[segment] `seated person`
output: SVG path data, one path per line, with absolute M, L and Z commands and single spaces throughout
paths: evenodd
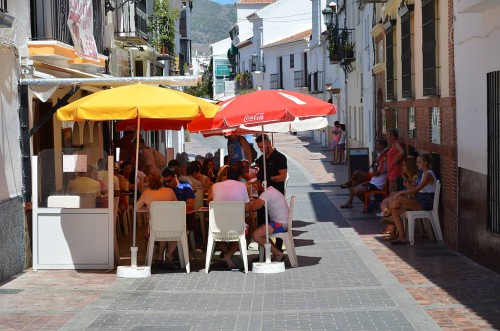
M 79 172 L 75 173 L 75 179 L 71 180 L 68 184 L 66 192 L 69 195 L 80 195 L 80 208 L 96 208 L 96 199 L 101 193 L 102 188 L 100 182 L 97 180 L 92 178 L 92 174 L 96 170 L 91 166 L 87 166 L 87 172 Z
M 174 168 L 177 174 L 177 176 L 179 180 L 189 184 L 191 187 L 192 188 L 193 188 L 193 184 L 190 179 L 189 176 L 186 176 L 182 175 L 181 170 L 180 162 L 177 160 L 170 160 L 168 163 L 167 167 L 172 168 Z
M 223 165 L 219 170 L 217 174 L 217 176 L 216 183 L 225 181 L 227 178 L 227 174 L 229 166 L 227 165 Z M 213 184 L 208 192 L 207 199 L 207 203 L 210 203 L 212 200 L 213 202 Z
M 348 181 L 339 186 L 344 189 L 353 187 L 360 184 L 368 181 L 372 178 L 373 174 L 372 172 L 367 172 L 359 170 L 355 170 Z M 371 166 L 372 169 L 376 168 L 377 166 L 386 162 L 386 157 L 388 142 L 384 139 L 379 139 L 376 143 L 386 147 L 384 147 L 379 151 L 376 146 L 377 157 L 376 157 Z
M 171 188 L 163 187 L 162 176 L 157 172 L 152 172 L 149 176 L 149 188 L 144 191 L 137 202 L 136 208 L 139 209 L 144 207 L 149 208 L 151 202 L 156 201 L 177 201 L 177 198 L 174 192 Z
M 403 226 L 403 222 L 400 216 L 407 211 L 417 211 L 422 210 L 429 211 L 433 209 L 434 198 L 437 178 L 434 172 L 431 168 L 431 164 L 432 158 L 430 154 L 425 154 L 417 156 L 417 166 L 423 173 L 420 183 L 414 188 L 404 191 L 400 191 L 395 194 L 394 198 L 397 203 L 394 203 L 391 212 L 392 219 L 396 226 L 398 234 L 398 238 L 390 242 L 394 245 L 405 244 L 407 243 Z
M 268 224 L 268 228 L 269 234 L 285 232 L 287 231 L 288 216 L 288 205 L 283 194 L 272 186 L 267 188 L 267 193 L 263 192 L 258 198 L 251 201 L 249 207 L 249 211 L 253 212 L 264 207 L 267 196 L 267 210 L 269 219 Z M 266 225 L 263 224 L 252 233 L 253 240 L 263 247 L 266 242 Z M 273 261 L 279 262 L 283 260 L 283 252 L 277 248 L 271 240 L 271 251 L 273 255 Z M 259 190 L 264 190 L 260 182 L 256 182 L 259 186 Z
M 145 207 L 149 208 L 149 207 L 153 201 L 177 201 L 177 198 L 173 190 L 169 188 L 163 187 L 162 178 L 158 172 L 152 172 L 149 177 L 149 188 L 144 191 L 141 196 L 137 202 L 136 208 L 139 209 Z M 173 260 L 173 254 L 177 246 L 177 242 L 169 242 L 166 257 L 167 261 L 172 262 Z M 155 262 L 163 262 L 163 257 L 165 250 L 167 242 L 160 242 L 160 246 L 163 249 L 159 249 L 157 257 L 155 258 Z
M 107 186 L 108 180 L 107 160 L 102 158 L 98 160 L 98 168 L 99 170 L 97 172 L 98 176 L 98 180 L 103 182 L 105 184 L 105 188 L 106 192 L 103 194 L 108 194 L 109 191 Z M 119 197 L 120 193 L 120 191 L 119 178 L 115 175 L 113 175 L 113 183 L 114 197 Z
M 164 186 L 173 190 L 176 196 L 178 201 L 186 201 L 186 210 L 194 210 L 195 194 L 191 185 L 184 181 L 179 179 L 179 169 L 174 167 L 168 167 L 162 170 L 162 174 Z M 190 213 L 186 215 L 187 226 L 188 230 L 194 231 L 200 225 L 196 222 L 196 218 L 194 213 Z M 199 233 L 199 231 L 195 231 L 195 235 Z
M 369 180 L 359 184 L 351 188 L 349 198 L 347 202 L 340 207 L 343 208 L 351 208 L 353 207 L 352 203 L 355 196 L 356 196 L 362 201 L 364 201 L 364 196 L 365 192 L 379 190 L 383 190 L 386 184 L 387 180 L 387 164 L 385 160 L 385 157 L 379 156 L 377 166 L 373 168 L 373 171 L 371 175 Z M 387 146 L 387 141 L 384 139 L 379 139 L 376 144 L 376 149 L 379 153 L 383 151 Z
M 217 178 L 217 173 L 215 169 L 215 163 L 213 159 L 209 158 L 205 158 L 201 169 L 201 173 L 209 178 L 212 183 L 215 183 Z
M 390 209 L 395 207 L 399 204 L 394 198 L 397 192 L 393 192 L 393 193 L 383 200 L 380 207 L 382 211 L 380 215 L 384 217 L 381 221 L 381 223 L 388 225 L 379 233 L 384 234 L 388 234 L 390 235 L 383 240 L 394 240 L 396 233 L 396 229 L 390 217 Z M 404 159 L 401 165 L 402 170 L 403 182 L 406 190 L 410 190 L 416 187 L 420 180 L 420 174 L 417 167 L 415 159 L 413 157 L 409 157 Z
M 227 179 L 214 184 L 212 187 L 212 191 L 213 201 L 241 201 L 245 203 L 245 211 L 248 211 L 248 204 L 250 201 L 247 190 L 246 185 L 239 180 L 242 178 L 242 170 L 240 166 L 236 165 L 228 166 L 227 175 Z M 232 242 L 228 244 L 230 245 L 219 243 L 219 247 L 224 254 L 223 260 L 225 261 L 229 268 L 236 268 L 231 258 L 238 249 L 238 242 Z

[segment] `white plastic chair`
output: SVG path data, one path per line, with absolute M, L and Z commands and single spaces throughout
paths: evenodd
M 151 203 L 150 210 L 150 235 L 147 252 L 147 262 L 148 266 L 151 266 L 153 256 L 154 242 L 157 241 L 176 241 L 179 254 L 180 263 L 182 268 L 186 267 L 186 272 L 190 274 L 190 266 L 188 246 L 186 226 L 186 203 L 183 201 L 156 201 Z
M 435 193 L 433 204 L 433 209 L 430 211 L 406 211 L 403 217 L 408 220 L 408 224 L 406 228 L 407 229 L 410 245 L 414 245 L 414 235 L 415 219 L 429 219 L 431 223 L 432 227 L 438 243 L 442 243 L 443 239 L 441 231 L 438 213 L 439 201 L 441 185 L 440 180 L 436 180 Z
M 243 260 L 245 273 L 248 273 L 247 248 L 245 234 L 245 206 L 244 202 L 224 201 L 211 201 L 209 207 L 209 226 L 206 259 L 205 273 L 208 274 L 211 260 L 215 246 L 214 242 L 234 242 L 238 241 L 241 254 Z
M 284 182 L 284 195 L 286 199 L 287 193 L 287 187 L 290 177 L 288 171 L 287 174 L 286 178 Z
M 298 261 L 294 244 L 292 231 L 293 213 L 294 206 L 295 196 L 291 196 L 290 200 L 288 216 L 288 222 L 287 226 L 288 226 L 287 232 L 279 233 L 276 234 L 274 233 L 270 235 L 270 238 L 281 238 L 285 246 L 286 250 L 288 256 L 292 267 L 298 267 Z M 264 257 L 264 249 L 259 249 L 259 253 L 260 261 L 263 261 Z

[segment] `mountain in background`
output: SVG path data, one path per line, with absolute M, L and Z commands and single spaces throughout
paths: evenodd
M 229 31 L 236 22 L 236 10 L 233 4 L 221 5 L 215 2 L 208 0 L 197 0 L 193 2 L 193 8 L 190 21 L 190 38 L 192 41 L 192 50 L 200 53 L 209 54 L 210 49 L 210 44 L 229 37 Z M 217 0 L 221 2 L 235 2 L 230 0 Z

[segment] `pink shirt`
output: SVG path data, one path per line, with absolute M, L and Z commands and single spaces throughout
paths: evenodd
M 387 170 L 389 182 L 390 181 L 396 180 L 397 177 L 401 177 L 402 175 L 400 163 L 401 162 L 395 163 L 395 159 L 398 155 L 399 153 L 396 147 L 395 148 L 395 144 L 399 144 L 399 142 L 395 141 L 387 153 L 387 162 L 388 172 Z

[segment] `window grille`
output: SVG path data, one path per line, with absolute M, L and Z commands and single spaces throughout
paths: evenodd
M 278 89 L 279 87 L 279 74 L 270 74 L 270 88 L 273 89 Z
M 500 233 L 500 145 L 500 71 L 487 73 L 487 100 L 488 132 L 488 210 L 488 229 L 496 233 Z
M 440 108 L 438 107 L 432 107 L 431 110 L 431 143 L 438 144 L 440 144 L 441 126 L 441 115 Z
M 391 108 L 391 128 L 393 128 L 397 129 L 398 127 L 397 109 L 398 108 Z
M 294 71 L 294 87 L 302 87 L 306 86 L 304 77 L 304 71 L 300 70 L 301 71 Z
M 394 52 L 393 41 L 393 33 L 395 32 L 393 27 L 390 27 L 386 32 L 386 71 L 387 79 L 386 77 L 387 95 L 387 100 L 395 100 L 396 98 L 394 87 L 394 57 L 393 50 Z
M 294 68 L 294 54 L 290 54 L 290 68 Z
M 401 51 L 402 75 L 402 98 L 413 98 L 412 85 L 412 60 L 411 29 L 411 23 L 410 14 L 409 10 L 406 14 L 401 17 L 401 45 L 402 53 Z
M 0 3 L 0 11 L 5 12 L 7 11 L 7 0 L 1 0 Z
M 415 139 L 416 137 L 416 129 L 415 112 L 415 108 L 413 107 L 408 107 L 408 137 L 411 139 Z
M 437 67 L 437 56 L 438 52 L 437 50 L 438 46 L 437 39 L 437 4 L 438 0 L 422 0 L 422 34 L 423 40 L 422 44 L 423 62 L 423 96 L 435 96 L 438 94 L 437 85 L 437 76 L 438 72 Z

